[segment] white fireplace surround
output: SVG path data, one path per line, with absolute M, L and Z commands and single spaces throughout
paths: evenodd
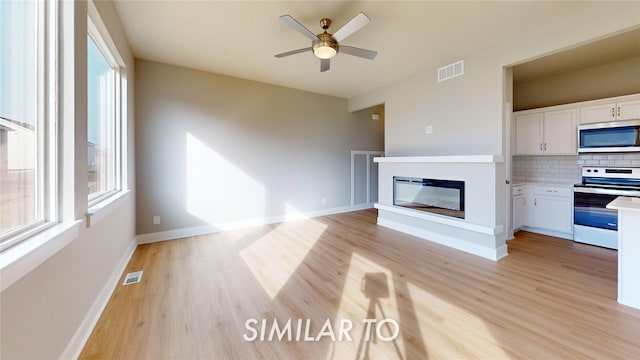
M 503 157 L 495 155 L 472 155 L 468 156 L 436 156 L 382 157 L 373 159 L 379 166 L 379 202 L 374 205 L 378 210 L 377 224 L 495 261 L 508 255 L 504 225 L 506 193 L 504 182 L 505 177 Z M 398 176 L 465 181 L 465 220 L 413 210 L 393 205 L 393 176 Z

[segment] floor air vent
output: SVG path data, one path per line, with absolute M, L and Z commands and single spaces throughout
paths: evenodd
M 464 71 L 464 61 L 459 61 L 443 67 L 442 67 L 437 70 L 438 82 L 441 82 L 457 76 L 463 75 Z
M 136 272 L 128 273 L 125 277 L 123 284 L 123 285 L 127 285 L 136 283 L 140 283 L 143 271 L 138 271 Z

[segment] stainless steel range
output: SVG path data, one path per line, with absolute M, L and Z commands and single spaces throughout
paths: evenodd
M 574 185 L 574 241 L 600 246 L 608 248 L 617 249 L 617 235 L 618 217 L 617 210 L 607 209 L 606 205 L 619 196 L 640 197 L 640 168 L 627 167 L 623 168 L 601 167 L 582 167 L 582 183 Z

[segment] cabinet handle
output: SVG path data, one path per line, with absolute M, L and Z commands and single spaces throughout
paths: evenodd
M 611 115 L 613 120 L 614 118 L 615 120 L 615 107 L 616 106 L 612 107 L 612 115 Z
M 538 198 L 534 199 L 534 206 L 537 206 L 537 199 Z
M 547 144 L 545 141 L 544 145 L 544 149 L 546 152 L 547 148 Z
M 618 118 L 621 117 L 621 109 L 618 105 L 617 110 L 617 116 Z
M 540 151 L 544 150 L 543 149 L 543 145 L 544 144 L 540 143 Z

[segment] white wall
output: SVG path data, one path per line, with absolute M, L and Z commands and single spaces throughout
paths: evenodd
M 440 83 L 436 79 L 436 69 L 447 64 L 431 64 L 424 71 L 410 78 L 349 100 L 349 109 L 354 110 L 385 102 L 386 119 L 385 150 L 387 156 L 423 155 L 494 154 L 503 154 L 503 81 L 504 73 L 503 68 L 640 25 L 640 2 L 581 2 L 579 6 L 567 7 L 565 11 L 549 12 L 532 28 L 519 28 L 507 33 L 492 46 L 473 53 L 467 53 L 450 59 L 449 63 L 465 60 L 465 75 Z M 424 133 L 424 125 L 432 125 L 434 132 L 431 136 Z
M 136 60 L 136 130 L 138 234 L 151 234 L 198 227 L 217 228 L 234 223 L 259 222 L 266 219 L 350 206 L 350 150 L 382 150 L 383 121 L 371 121 L 371 111 L 348 113 L 346 100 L 242 79 L 141 60 Z M 152 221 L 154 215 L 160 216 L 161 223 L 155 226 Z
M 129 193 L 118 206 L 103 217 L 100 222 L 87 229 L 83 224 L 78 238 L 0 294 L 1 323 L 0 358 L 49 359 L 59 358 L 72 340 L 81 326 L 86 324 L 91 310 L 96 310 L 94 304 L 102 292 L 115 284 L 111 277 L 135 245 L 135 193 Z M 61 20 L 63 27 L 71 31 L 65 33 L 65 49 L 73 49 L 73 53 L 65 53 L 65 63 L 71 66 L 64 75 L 64 87 L 76 93 L 74 97 L 61 102 L 63 112 L 71 115 L 72 124 L 79 125 L 86 121 L 86 28 L 87 4 L 83 2 L 61 2 L 63 16 Z M 87 209 L 86 200 L 86 125 L 66 129 L 63 136 L 73 135 L 78 154 L 62 159 L 63 166 L 76 168 L 77 182 L 71 177 L 63 187 L 70 183 L 74 186 L 71 202 L 76 204 L 69 213 L 72 218 L 83 219 Z M 127 66 L 129 114 L 128 112 L 129 130 L 132 135 L 134 118 L 133 79 L 134 61 L 118 18 L 111 2 L 100 1 L 96 3 L 97 8 Z M 127 141 L 128 152 L 127 167 L 131 178 L 134 171 L 133 135 Z

